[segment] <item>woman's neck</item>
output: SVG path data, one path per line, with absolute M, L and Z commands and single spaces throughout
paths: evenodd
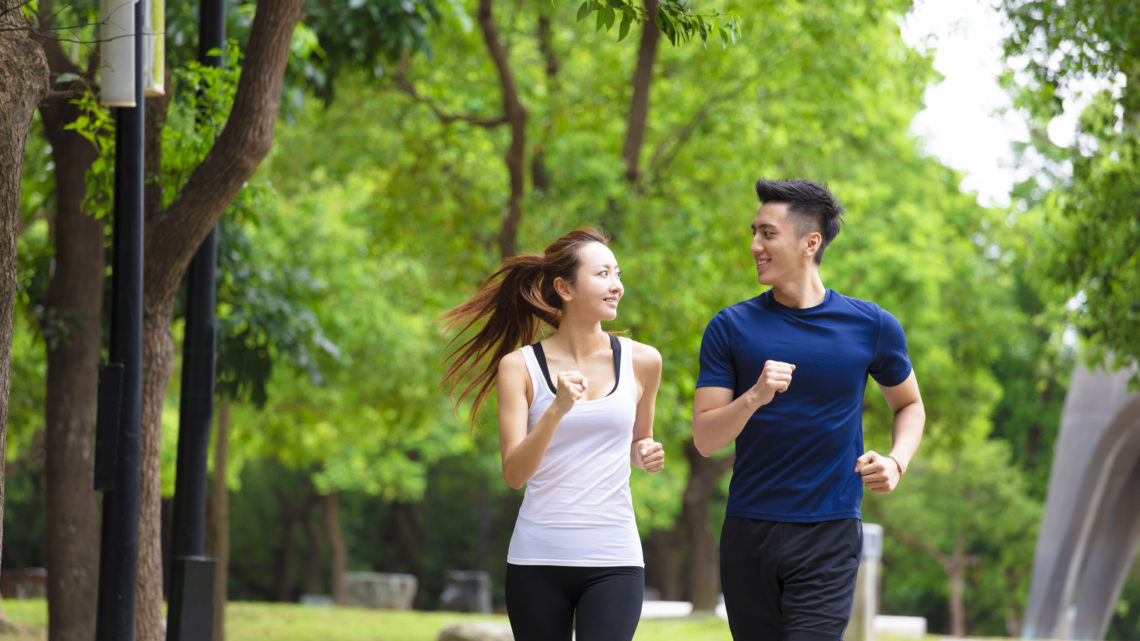
M 563 318 L 558 329 L 547 341 L 560 351 L 564 352 L 575 362 L 581 363 L 601 348 L 608 346 L 608 339 L 599 322 L 576 322 L 572 319 Z

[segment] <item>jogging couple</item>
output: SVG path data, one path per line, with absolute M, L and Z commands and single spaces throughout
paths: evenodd
M 770 288 L 753 298 L 722 309 L 707 325 L 701 344 L 692 423 L 694 444 L 707 457 L 735 443 L 735 460 L 720 545 L 722 589 L 734 641 L 838 641 L 850 616 L 862 545 L 860 505 L 864 489 L 887 494 L 896 488 L 921 440 L 925 413 L 900 322 L 879 306 L 826 289 L 818 271 L 826 248 L 839 232 L 843 208 L 826 186 L 806 180 L 760 180 L 755 184 L 760 206 L 751 223 L 751 250 L 759 284 Z M 517 641 L 569 641 L 573 628 L 578 641 L 629 641 L 637 628 L 643 600 L 644 564 L 629 488 L 631 465 L 652 473 L 664 469 L 665 450 L 653 437 L 654 406 L 662 371 L 662 357 L 652 346 L 604 332 L 600 323 L 615 320 L 624 290 L 617 261 L 603 234 L 585 227 L 559 237 L 542 253 L 507 259 L 475 295 L 443 316 L 461 336 L 479 329 L 450 353 L 447 383 L 471 380 L 459 398 L 475 391 L 475 414 L 496 388 L 503 477 L 512 488 L 527 486 L 507 554 L 506 603 L 512 630 Z M 893 414 L 891 451 L 885 453 L 863 450 L 862 408 L 868 374 L 875 380 Z M 536 343 L 542 324 L 554 333 Z

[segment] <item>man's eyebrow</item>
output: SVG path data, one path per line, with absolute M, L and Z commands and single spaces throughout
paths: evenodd
M 772 223 L 762 223 L 758 225 L 754 223 L 751 226 L 752 229 L 766 228 L 770 228 L 777 229 L 776 225 Z

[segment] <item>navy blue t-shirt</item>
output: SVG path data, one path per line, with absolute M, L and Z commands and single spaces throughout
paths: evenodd
M 796 365 L 789 388 L 755 412 L 735 441 L 736 454 L 726 513 L 730 516 L 785 522 L 812 522 L 861 517 L 860 505 L 863 493 L 860 476 L 854 472 L 857 457 L 863 453 L 862 408 L 868 373 L 881 385 L 890 387 L 904 382 L 911 372 L 904 333 L 897 319 L 873 303 L 847 297 L 828 289 L 821 305 L 805 309 L 789 308 L 777 302 L 771 291 L 723 309 L 710 322 L 702 338 L 698 387 L 721 387 L 733 389 L 735 399 L 754 385 L 768 359 Z

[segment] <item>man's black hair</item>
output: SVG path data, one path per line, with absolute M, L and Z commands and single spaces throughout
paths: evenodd
M 817 264 L 821 262 L 824 251 L 840 231 L 844 209 L 837 199 L 824 185 L 808 180 L 799 179 L 787 180 L 769 180 L 761 177 L 756 183 L 756 192 L 762 204 L 771 203 L 787 203 L 787 213 L 800 237 L 813 231 L 820 233 L 822 240 L 814 259 Z

